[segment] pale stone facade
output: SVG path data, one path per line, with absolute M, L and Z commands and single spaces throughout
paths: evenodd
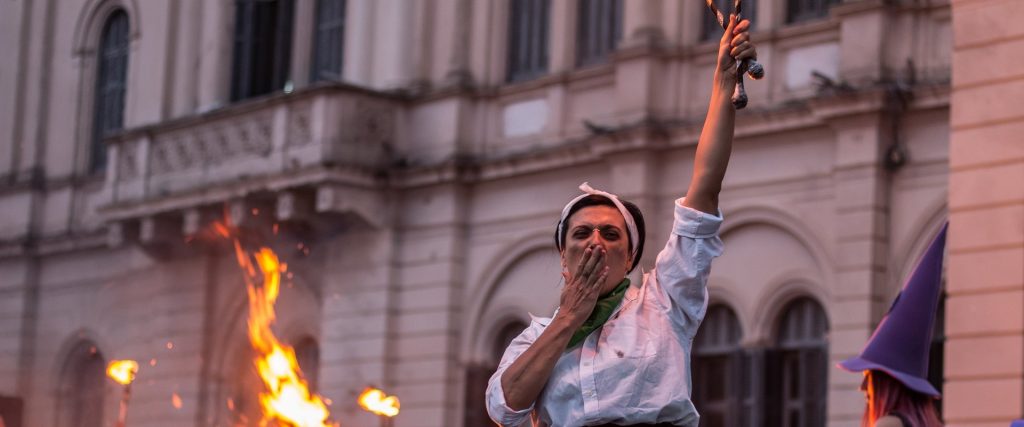
M 278 222 L 286 232 L 268 240 L 284 257 L 294 275 L 279 301 L 279 335 L 292 344 L 311 338 L 318 344 L 317 388 L 333 402 L 334 418 L 349 426 L 373 426 L 379 421 L 355 407 L 355 394 L 373 384 L 403 399 L 396 427 L 465 425 L 469 370 L 494 363 L 495 337 L 506 325 L 551 312 L 558 302 L 558 266 L 551 239 L 558 213 L 583 180 L 618 193 L 643 207 L 649 227 L 643 267 L 650 268 L 671 223 L 671 200 L 684 195 L 710 87 L 716 43 L 698 41 L 704 6 L 697 1 L 625 0 L 621 43 L 605 64 L 575 68 L 576 1 L 551 0 L 547 74 L 533 80 L 505 84 L 508 1 L 462 0 L 348 0 L 341 84 L 309 83 L 314 1 L 296 1 L 290 65 L 293 91 L 232 104 L 230 95 L 234 2 L 221 0 L 62 0 L 0 3 L 0 42 L 11 59 L 0 66 L 0 396 L 23 404 L 21 425 L 61 425 L 65 384 L 80 345 L 94 348 L 105 360 L 131 358 L 143 362 L 130 407 L 130 425 L 229 425 L 238 413 L 252 414 L 244 288 L 234 258 L 223 243 L 188 238 L 225 214 L 254 228 Z M 741 322 L 743 347 L 762 346 L 774 341 L 781 309 L 796 297 L 812 297 L 827 313 L 829 363 L 856 354 L 952 206 L 947 417 L 957 425 L 1000 425 L 1021 414 L 1020 304 L 973 322 L 991 298 L 1020 297 L 1020 184 L 987 198 L 949 199 L 947 188 L 986 194 L 990 172 L 1012 183 L 1022 164 L 975 157 L 973 147 L 956 151 L 958 140 L 999 142 L 998 150 L 1021 157 L 1012 134 L 1019 117 L 990 125 L 987 98 L 966 98 L 976 85 L 962 91 L 968 104 L 950 118 L 951 70 L 974 69 L 980 81 L 1005 81 L 1013 76 L 984 74 L 974 50 L 991 19 L 955 27 L 957 9 L 1016 8 L 1015 0 L 968 2 L 844 1 L 815 21 L 785 24 L 785 0 L 756 0 L 758 53 L 769 77 L 747 85 L 752 104 L 738 116 L 735 149 L 722 196 L 726 254 L 714 265 L 711 298 L 732 308 Z M 105 173 L 87 172 L 99 32 L 113 10 L 126 11 L 131 27 L 123 133 L 111 140 Z M 860 377 L 828 368 L 827 425 L 858 426 L 863 399 L 857 390 Z M 1006 393 L 998 408 L 971 403 L 990 386 Z M 103 424 L 114 422 L 118 390 L 107 383 Z M 956 216 L 992 229 L 966 240 Z M 1003 350 L 980 356 L 963 349 L 977 344 Z M 992 268 L 975 266 L 974 257 L 992 252 Z M 989 210 L 1006 218 L 991 223 L 976 215 Z M 973 285 L 979 267 L 991 279 Z
M 952 425 L 1002 426 L 1008 419 L 1024 418 L 1024 251 L 1024 144 L 1021 136 L 1024 131 L 1024 117 L 1012 103 L 1024 90 L 1024 72 L 1012 64 L 989 66 L 999 58 L 1021 50 L 1024 30 L 1004 22 L 1003 17 L 1024 17 L 1024 4 L 1014 0 L 953 1 L 954 30 L 950 152 L 949 205 L 951 226 L 947 263 L 948 270 L 946 396 L 945 418 Z

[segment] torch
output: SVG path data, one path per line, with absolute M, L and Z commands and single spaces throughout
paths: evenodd
M 367 387 L 360 395 L 358 399 L 359 404 L 364 410 L 381 416 L 384 427 L 390 427 L 392 418 L 398 414 L 400 409 L 400 402 L 396 396 L 388 396 L 381 390 L 371 387 Z
M 107 376 L 123 386 L 123 390 L 118 417 L 115 427 L 125 427 L 126 423 L 127 407 L 130 399 L 131 391 L 131 384 L 135 378 L 138 368 L 138 363 L 132 360 L 115 360 L 108 365 L 107 372 Z
M 748 99 L 744 86 L 743 75 L 745 73 L 749 74 L 751 78 L 757 80 L 763 78 L 765 73 L 762 65 L 755 60 L 750 59 L 746 59 L 737 64 L 737 80 L 735 90 L 731 100 L 736 109 L 741 109 L 746 106 Z M 722 28 L 727 29 L 728 23 L 725 16 L 716 6 L 713 0 L 706 0 L 706 4 Z M 737 18 L 737 22 L 741 20 L 741 12 L 742 0 L 734 0 L 734 12 Z

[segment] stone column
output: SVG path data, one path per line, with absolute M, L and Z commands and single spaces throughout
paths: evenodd
M 371 77 L 373 87 L 379 89 L 391 89 L 402 88 L 410 83 L 415 75 L 415 63 L 413 59 L 415 55 L 410 52 L 409 48 L 416 48 L 414 27 L 416 26 L 415 15 L 416 8 L 398 0 L 375 0 L 372 30 L 374 34 L 370 57 L 373 61 Z
M 402 415 L 394 420 L 395 427 L 458 426 L 462 421 L 462 413 L 457 413 L 464 391 L 461 385 L 458 352 L 460 336 L 458 331 L 462 313 L 462 300 L 465 288 L 466 190 L 460 183 L 443 183 L 403 194 L 399 211 L 400 231 L 396 241 L 394 285 L 396 289 L 396 302 L 392 315 L 392 343 L 388 353 L 395 393 L 402 401 Z
M 623 40 L 616 55 L 615 85 L 616 103 L 618 107 L 618 116 L 626 123 L 638 121 L 656 114 L 660 110 L 666 110 L 670 95 L 659 89 L 669 79 L 666 64 L 656 53 L 667 43 L 661 15 L 663 9 L 661 0 L 647 0 L 643 1 L 624 1 Z
M 835 282 L 831 284 L 830 329 L 829 366 L 859 353 L 872 332 L 885 307 L 883 299 L 885 295 L 889 216 L 888 173 L 881 165 L 880 160 L 889 140 L 887 132 L 889 126 L 885 115 L 876 110 L 864 113 L 831 118 L 829 122 L 836 135 L 836 155 L 834 168 L 835 208 Z M 830 423 L 856 424 L 863 412 L 863 397 L 857 390 L 860 380 L 856 375 L 847 375 L 829 368 L 828 419 Z
M 231 72 L 233 29 L 234 29 L 233 14 L 234 7 L 232 2 L 220 1 L 206 1 L 202 3 L 200 48 L 197 91 L 198 107 L 199 111 L 207 111 L 225 105 L 229 102 Z M 191 75 L 187 73 L 184 77 Z
M 643 1 L 624 1 L 623 46 L 645 45 L 664 41 L 666 32 L 662 25 L 662 18 L 663 0 L 645 0 Z
M 396 394 L 390 364 L 389 347 L 392 341 L 391 322 L 395 294 L 390 266 L 394 251 L 393 229 L 373 229 L 365 224 L 346 222 L 347 231 L 325 245 L 322 299 L 320 386 L 323 395 L 334 402 L 331 409 L 334 419 L 347 425 L 364 427 L 380 425 L 378 417 L 359 408 L 355 399 L 366 386 L 378 387 L 389 394 Z M 402 400 L 404 416 L 406 399 L 399 395 Z
M 173 87 L 167 97 L 171 102 L 169 114 L 164 118 L 181 117 L 195 112 L 197 106 L 198 94 L 196 74 L 198 70 L 198 62 L 202 51 L 200 44 L 203 19 L 202 13 L 206 3 L 201 0 L 185 0 L 178 3 L 178 15 L 175 48 L 174 52 L 169 53 L 174 56 Z
M 290 80 L 295 88 L 301 88 L 309 85 L 314 59 L 313 46 L 315 42 L 316 22 L 316 2 L 308 1 L 299 1 L 294 4 L 293 28 L 290 70 Z
M 552 0 L 551 5 L 550 15 L 549 50 L 549 74 L 555 74 L 566 71 L 571 71 L 575 65 L 576 27 L 577 1 L 561 0 Z
M 847 2 L 832 7 L 831 12 L 841 20 L 840 31 L 839 78 L 856 86 L 869 85 L 886 77 L 884 73 L 886 39 L 899 29 L 888 26 L 890 9 L 884 0 L 863 0 L 859 1 Z M 902 32 L 905 37 L 910 37 L 911 29 Z
M 374 49 L 374 34 L 373 29 L 375 2 L 371 0 L 348 0 L 346 4 L 346 15 L 347 23 L 345 31 L 343 70 L 342 74 L 345 81 L 358 85 L 369 85 L 371 80 L 372 60 L 372 53 Z
M 472 83 L 474 77 L 470 69 L 470 33 L 473 27 L 474 9 L 483 9 L 484 5 L 477 6 L 472 0 L 444 0 L 441 4 L 448 7 L 443 10 L 447 13 L 439 14 L 432 22 L 433 32 L 439 34 L 439 40 L 435 45 L 437 50 L 435 55 L 441 58 L 447 58 L 447 61 L 432 61 L 432 71 L 445 66 L 443 77 L 443 86 L 464 86 Z M 430 74 L 432 81 L 439 75 L 434 71 Z M 442 31 L 442 29 L 450 27 L 450 31 Z
M 1024 320 L 1024 143 L 1024 118 L 1017 103 L 1024 93 L 1024 59 L 1020 54 L 1024 29 L 1008 17 L 1024 15 L 1024 3 L 1012 0 L 954 1 L 952 5 L 954 26 L 953 45 L 949 197 L 950 227 L 947 245 L 947 284 L 944 418 L 947 424 L 961 426 L 986 426 L 1007 425 L 1011 419 L 1024 418 Z

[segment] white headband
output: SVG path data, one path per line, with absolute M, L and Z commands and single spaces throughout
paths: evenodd
M 585 194 L 580 195 L 570 201 L 563 209 L 557 230 L 559 239 L 557 242 L 559 251 L 563 250 L 562 243 L 563 230 L 566 224 L 570 212 L 574 205 L 586 197 L 593 195 L 601 196 L 610 200 L 617 208 L 623 216 L 633 248 L 630 255 L 631 267 L 636 261 L 636 257 L 640 247 L 639 234 L 634 220 L 632 216 L 616 195 L 603 191 L 594 189 L 587 182 L 583 182 L 579 187 Z

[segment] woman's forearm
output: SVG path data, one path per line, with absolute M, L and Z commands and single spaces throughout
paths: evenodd
M 578 326 L 569 320 L 556 317 L 526 351 L 521 354 L 505 371 L 500 379 L 506 403 L 511 408 L 515 410 L 521 410 L 531 406 L 545 386 L 556 363 L 564 352 L 569 341 Z
M 688 189 L 685 203 L 688 207 L 712 214 L 717 214 L 718 206 L 718 197 L 728 164 L 732 147 L 735 119 L 735 109 L 731 103 L 731 95 L 735 80 L 722 75 L 716 75 L 708 112 L 696 151 L 693 178 Z

